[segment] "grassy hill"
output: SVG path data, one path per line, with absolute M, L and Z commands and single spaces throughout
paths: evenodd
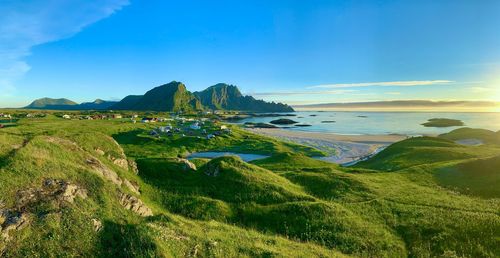
M 495 198 L 500 196 L 500 170 L 500 156 L 482 159 L 476 159 L 441 169 L 437 175 L 439 182 L 443 185 L 463 193 L 488 198 Z
M 231 125 L 232 133 L 209 140 L 194 136 L 154 137 L 148 133 L 160 124 L 135 124 L 118 120 L 65 120 L 49 115 L 44 118 L 18 120 L 15 126 L 0 129 L 0 254 L 7 257 L 39 256 L 158 257 L 186 256 L 217 257 L 341 257 L 345 256 L 364 257 L 498 257 L 500 253 L 498 233 L 500 229 L 500 198 L 497 166 L 500 149 L 497 145 L 463 146 L 446 139 L 426 137 L 413 138 L 394 144 L 371 159 L 354 167 L 346 168 L 311 158 L 323 154 L 314 149 L 252 134 Z M 269 155 L 271 157 L 247 163 L 236 157 L 193 160 L 197 170 L 189 169 L 179 157 L 194 152 L 215 150 Z
M 440 138 L 446 139 L 454 141 L 468 139 L 480 139 L 483 143 L 487 144 L 500 145 L 500 131 L 496 132 L 484 129 L 462 128 L 443 134 L 439 135 Z
M 78 105 L 77 103 L 67 99 L 63 98 L 58 99 L 46 98 L 42 98 L 40 99 L 34 100 L 32 103 L 25 107 L 25 108 L 30 109 L 50 109 L 67 108 L 69 107 Z

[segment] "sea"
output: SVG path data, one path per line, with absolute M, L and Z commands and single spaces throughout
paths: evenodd
M 488 129 L 494 131 L 500 131 L 500 112 L 486 112 L 482 113 L 476 112 L 459 113 L 445 112 L 361 112 L 339 111 L 299 111 L 285 114 L 293 114 L 296 116 L 268 117 L 250 117 L 237 121 L 238 125 L 247 122 L 256 122 L 268 123 L 273 120 L 281 118 L 287 118 L 299 122 L 299 124 L 307 124 L 312 126 L 303 127 L 299 127 L 292 125 L 280 126 L 287 130 L 311 132 L 333 133 L 347 135 L 365 135 L 398 134 L 411 136 L 428 135 L 436 135 L 449 132 L 455 129 L 464 127 Z M 440 118 L 457 119 L 464 122 L 465 126 L 457 126 L 440 128 L 434 127 L 426 127 L 421 124 L 432 118 Z

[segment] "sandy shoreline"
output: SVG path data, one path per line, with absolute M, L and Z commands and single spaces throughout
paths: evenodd
M 255 128 L 247 128 L 247 130 L 260 134 L 271 136 L 286 137 L 313 138 L 314 139 L 332 141 L 337 141 L 352 142 L 370 144 L 389 144 L 403 140 L 409 137 L 405 135 L 395 135 L 397 134 L 389 135 L 344 135 L 329 133 L 312 132 L 296 131 L 281 129 Z
M 313 147 L 328 153 L 328 156 L 319 158 L 319 159 L 340 164 L 349 164 L 361 159 L 365 158 L 381 150 L 392 143 L 406 139 L 408 137 L 404 135 L 343 135 L 326 133 L 295 131 L 282 129 L 247 128 L 251 132 L 276 138 L 287 141 L 289 141 L 304 145 Z

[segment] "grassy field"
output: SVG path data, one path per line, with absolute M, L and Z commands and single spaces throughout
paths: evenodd
M 500 173 L 498 133 L 463 129 L 437 138 L 427 137 L 412 138 L 392 145 L 371 159 L 348 168 L 310 158 L 325 154 L 317 150 L 252 134 L 230 125 L 231 132 L 209 140 L 196 136 L 151 136 L 150 132 L 161 124 L 132 123 L 128 120 L 66 120 L 50 115 L 43 118 L 21 119 L 7 128 L 0 128 L 0 207 L 2 234 L 13 218 L 24 216 L 26 221 L 0 238 L 0 254 L 7 257 L 63 257 L 67 256 L 132 257 L 331 257 L 496 257 L 500 256 Z M 247 163 L 236 157 L 193 160 L 197 170 L 188 169 L 179 158 L 198 151 L 224 151 L 263 154 L 271 157 Z M 64 180 L 87 193 L 68 202 L 66 195 L 46 190 L 46 179 Z M 123 195 L 136 197 L 153 212 L 153 216 L 141 217 L 122 204 Z M 483 146 L 467 146 L 455 144 L 454 140 L 484 137 L 488 137 Z

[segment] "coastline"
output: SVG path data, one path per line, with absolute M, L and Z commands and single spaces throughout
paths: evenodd
M 348 166 L 372 156 L 391 144 L 409 138 L 405 135 L 344 135 L 329 133 L 295 131 L 283 129 L 251 128 L 244 129 L 254 133 L 304 145 L 316 148 L 327 153 L 327 157 L 316 157 L 318 159 L 343 165 Z
M 277 128 L 270 129 L 266 128 L 245 128 L 245 129 L 255 133 L 269 136 L 286 137 L 291 137 L 306 138 L 322 140 L 329 141 L 337 141 L 358 143 L 371 144 L 390 144 L 409 138 L 405 135 L 394 134 L 382 135 L 347 135 L 330 133 L 312 132 L 299 131 L 289 130 Z

